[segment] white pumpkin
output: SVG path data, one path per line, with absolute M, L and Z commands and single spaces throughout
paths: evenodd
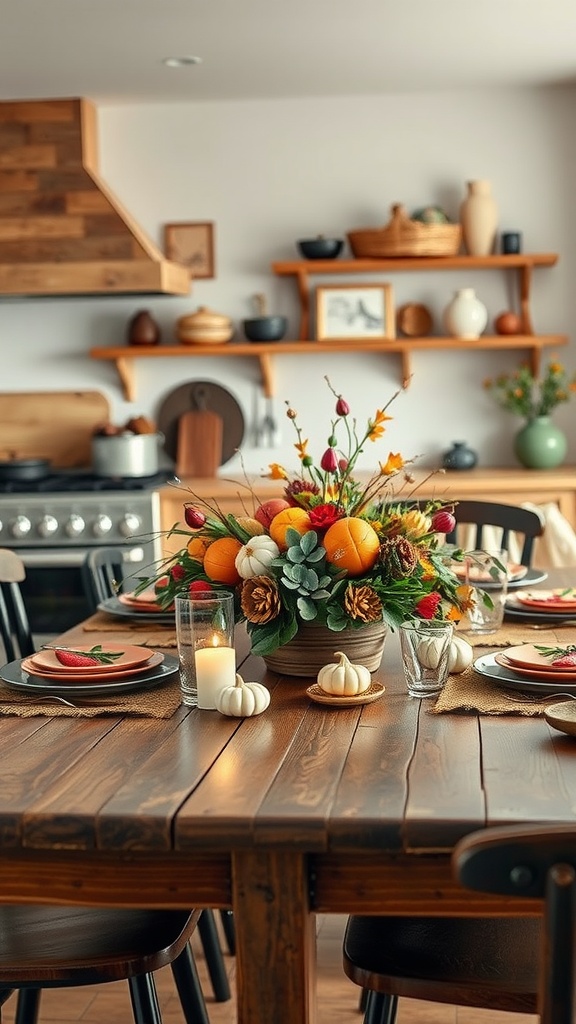
M 440 662 L 445 645 L 444 638 L 430 636 L 423 638 L 418 642 L 416 653 L 420 664 L 425 668 L 433 669 L 437 668 Z
M 351 663 L 346 655 L 341 652 L 335 652 L 335 657 L 339 658 L 339 662 L 327 664 L 320 669 L 317 675 L 317 681 L 322 690 L 330 694 L 338 696 L 352 696 L 363 692 L 368 689 L 371 684 L 371 673 L 365 666 Z
M 242 579 L 249 579 L 257 575 L 266 574 L 271 562 L 279 555 L 279 547 L 270 536 L 265 534 L 252 537 L 240 550 L 235 559 L 235 566 Z
M 471 665 L 473 658 L 473 649 L 470 643 L 462 637 L 456 636 L 452 638 L 449 656 L 449 673 L 458 674 L 462 672 Z
M 235 674 L 235 685 L 223 688 L 217 698 L 217 710 L 225 715 L 233 717 L 250 717 L 262 713 L 270 705 L 270 692 L 265 686 L 256 682 L 245 682 L 240 674 Z

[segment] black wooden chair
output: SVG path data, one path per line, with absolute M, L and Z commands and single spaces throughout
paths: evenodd
M 121 911 L 80 908 L 22 907 L 0 907 L 0 1006 L 3 1000 L 2 991 L 20 990 L 16 1022 L 20 1024 L 36 1024 L 41 988 L 57 985 L 61 987 L 124 979 L 129 980 L 136 1024 L 159 1024 L 160 1020 L 151 972 L 170 962 L 187 1024 L 208 1024 L 208 1017 L 194 959 L 188 941 L 193 930 L 198 927 L 216 1000 L 223 1001 L 230 998 L 229 984 L 211 911 Z M 25 578 L 25 570 L 20 556 L 8 549 L 0 549 L 0 630 L 8 662 L 35 651 L 20 585 Z
M 507 896 L 543 900 L 544 917 L 489 918 L 379 917 L 350 916 L 344 939 L 344 969 L 349 978 L 369 992 L 364 1024 L 394 1024 L 398 996 L 503 1011 L 539 1014 L 542 1024 L 574 1024 L 574 1003 L 576 914 L 576 827 L 559 825 L 544 827 L 535 826 L 495 827 L 473 833 L 456 845 L 452 860 L 456 877 L 465 888 Z
M 471 525 L 476 527 L 473 544 L 474 549 L 481 549 L 485 544 L 485 527 L 495 527 L 499 532 L 499 546 L 504 549 L 509 549 L 510 534 L 517 534 L 521 547 L 520 561 L 522 565 L 529 567 L 532 559 L 534 540 L 544 532 L 544 520 L 537 512 L 517 506 L 483 501 L 464 500 L 456 503 L 453 510 L 457 525 L 455 531 L 447 536 L 447 543 L 459 543 L 459 526 Z
M 87 554 L 82 565 L 82 577 L 84 592 L 92 611 L 95 612 L 101 602 L 116 595 L 125 577 L 125 570 L 121 550 L 113 547 L 102 547 L 94 549 Z M 227 1001 L 231 996 L 228 978 L 220 944 L 213 911 L 207 909 L 202 914 L 198 926 L 214 996 L 217 1001 Z M 226 943 L 230 953 L 234 954 L 234 940 L 233 917 L 231 911 L 221 911 L 221 917 Z

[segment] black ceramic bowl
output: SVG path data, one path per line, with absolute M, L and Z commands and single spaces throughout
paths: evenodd
M 341 252 L 343 245 L 343 240 L 329 238 L 319 237 L 314 239 L 300 240 L 296 243 L 302 256 L 306 259 L 332 259 L 337 257 Z
M 285 335 L 288 325 L 288 321 L 285 316 L 271 315 L 244 320 L 243 327 L 245 337 L 251 341 L 274 341 L 281 340 Z

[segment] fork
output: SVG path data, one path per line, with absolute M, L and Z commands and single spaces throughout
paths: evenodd
M 528 624 L 528 628 L 535 630 L 548 630 L 563 626 L 571 626 L 576 625 L 576 619 L 568 619 L 549 623 L 536 623 Z
M 576 700 L 576 694 L 560 692 L 559 693 L 540 695 L 530 695 L 528 694 L 514 695 L 506 693 L 503 695 L 506 700 L 519 703 L 539 703 L 546 702 L 558 698 L 566 698 Z

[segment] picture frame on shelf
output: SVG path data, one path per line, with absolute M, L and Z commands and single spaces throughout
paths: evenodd
M 164 230 L 164 247 L 167 258 L 188 268 L 192 279 L 209 279 L 215 277 L 215 265 L 214 222 L 183 222 L 166 224 Z
M 379 284 L 324 285 L 316 287 L 316 340 L 340 340 L 345 341 L 357 339 L 392 340 L 395 336 L 395 313 L 392 287 L 389 283 Z

